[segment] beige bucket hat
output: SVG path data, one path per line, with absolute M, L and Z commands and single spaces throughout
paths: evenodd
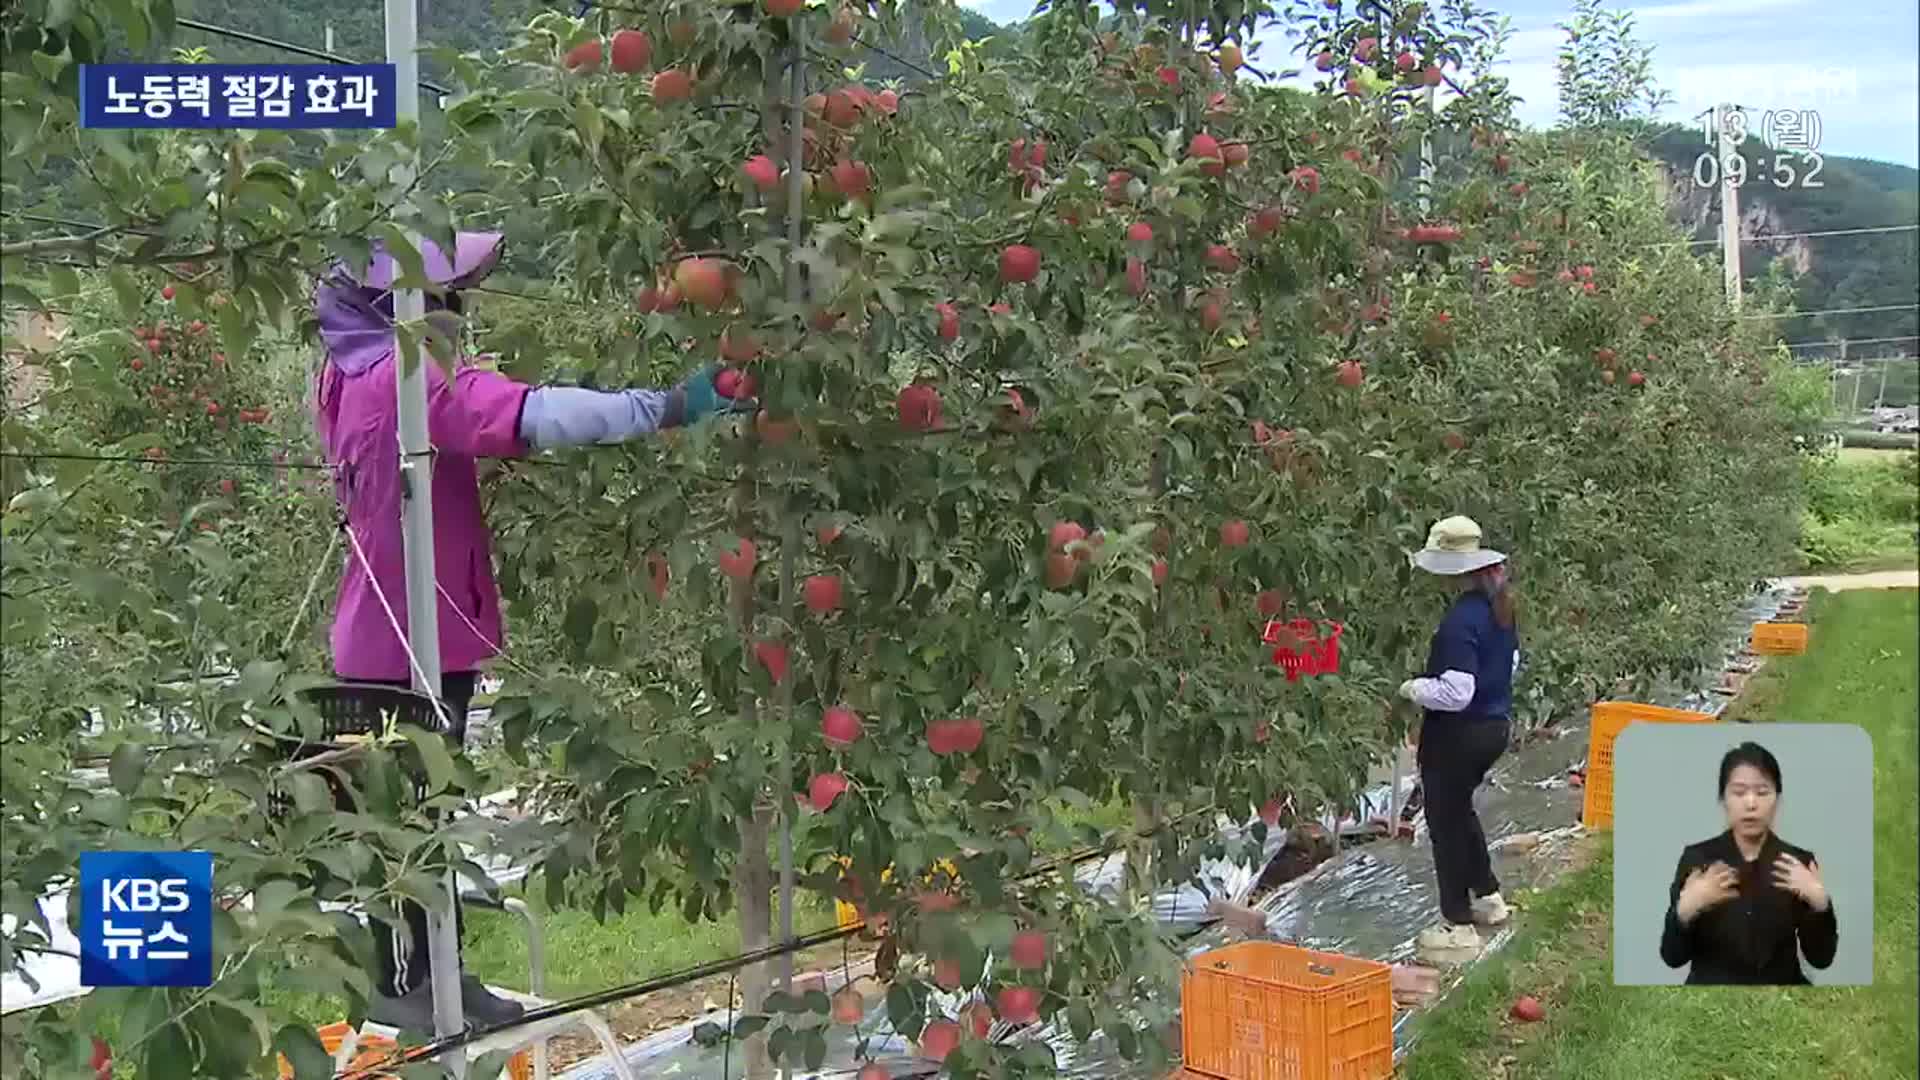
M 1472 519 L 1462 516 L 1453 516 L 1440 521 L 1431 528 L 1425 549 L 1408 554 L 1412 565 L 1429 573 L 1442 576 L 1455 576 L 1474 572 L 1507 561 L 1507 556 L 1503 553 L 1482 547 L 1482 529 Z

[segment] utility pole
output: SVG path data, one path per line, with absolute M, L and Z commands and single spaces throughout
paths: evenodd
M 330 54 L 334 54 L 335 44 L 334 26 L 330 23 L 325 26 L 324 33 L 324 51 Z
M 1858 416 L 1859 408 L 1859 398 L 1862 381 L 1860 371 L 1851 371 L 1850 375 L 1853 382 L 1853 390 L 1850 407 L 1847 418 L 1850 423 Z M 1845 364 L 1847 348 L 1846 342 L 1842 341 L 1842 363 Z
M 427 405 L 427 364 L 434 363 L 423 342 L 417 342 L 410 365 L 396 331 L 395 360 L 399 448 L 403 498 L 402 523 L 407 608 L 407 645 L 415 661 L 413 688 L 433 701 L 437 714 L 443 709 L 437 611 L 432 488 L 433 455 L 429 435 Z M 456 875 L 450 868 L 445 874 L 446 914 L 427 909 L 431 985 L 437 1035 L 445 1039 L 465 1030 L 460 975 Z M 414 0 L 385 0 L 386 54 L 396 70 L 396 118 L 399 126 L 419 128 L 418 20 Z M 420 327 L 425 313 L 425 299 L 420 287 L 393 289 L 395 325 Z M 404 191 L 410 187 L 418 167 L 417 150 L 404 151 L 397 180 Z M 456 1080 L 465 1080 L 468 1061 L 464 1052 L 457 1052 L 445 1064 Z M 396 282 L 404 270 L 395 257 Z M 420 238 L 410 235 L 408 241 L 417 245 Z
M 1883 356 L 1880 360 L 1880 382 L 1874 405 L 1876 412 L 1885 407 L 1885 394 L 1888 372 L 1891 365 L 1889 358 Z
M 1742 293 L 1739 228 L 1738 189 L 1732 178 L 1732 172 L 1726 165 L 1739 153 L 1739 144 L 1734 140 L 1732 128 L 1736 107 L 1723 103 L 1715 108 L 1715 121 L 1718 138 L 1719 166 L 1722 212 L 1723 269 L 1727 299 L 1730 307 L 1737 311 L 1741 307 Z

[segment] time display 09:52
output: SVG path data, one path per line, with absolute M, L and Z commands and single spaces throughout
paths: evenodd
M 1702 188 L 1718 187 L 1724 178 L 1737 188 L 1749 183 L 1771 182 L 1776 188 L 1822 188 L 1825 184 L 1816 178 L 1824 165 L 1817 151 L 1775 150 L 1764 148 L 1750 158 L 1736 150 L 1720 156 L 1709 150 L 1701 152 L 1694 163 L 1693 174 L 1696 184 Z

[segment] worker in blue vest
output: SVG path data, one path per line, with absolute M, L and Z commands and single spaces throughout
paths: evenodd
M 1416 740 L 1420 782 L 1435 865 L 1442 922 L 1420 933 L 1417 950 L 1435 960 L 1468 959 L 1481 948 L 1475 925 L 1498 926 L 1510 917 L 1493 870 L 1486 836 L 1473 804 L 1474 793 L 1509 745 L 1512 684 L 1518 669 L 1518 643 L 1514 599 L 1509 589 L 1505 554 L 1482 547 L 1480 527 L 1469 518 L 1455 516 L 1433 525 L 1426 547 L 1410 556 L 1415 566 L 1448 582 L 1457 594 L 1434 634 L 1425 673 L 1401 684 L 1399 695 L 1424 710 Z

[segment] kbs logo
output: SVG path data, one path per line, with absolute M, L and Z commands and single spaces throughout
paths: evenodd
M 206 852 L 100 852 L 81 855 L 81 983 L 86 986 L 206 986 L 212 983 L 212 857 Z

